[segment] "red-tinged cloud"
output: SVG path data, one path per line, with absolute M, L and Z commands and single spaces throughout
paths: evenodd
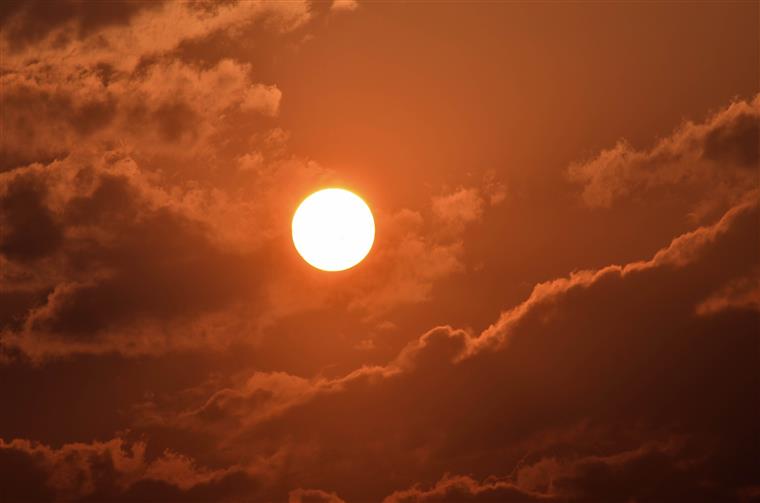
M 14 315 L 4 319 L 2 344 L 4 348 L 16 347 L 36 359 L 48 353 L 123 351 L 128 352 L 161 352 L 184 341 L 194 345 L 192 335 L 169 342 L 170 332 L 149 328 L 150 320 L 190 323 L 216 311 L 254 299 L 261 277 L 253 270 L 260 259 L 251 251 L 232 251 L 232 246 L 221 246 L 225 239 L 212 231 L 211 222 L 197 217 L 202 211 L 202 198 L 197 198 L 193 190 L 171 192 L 150 180 L 128 156 L 69 158 L 46 166 L 36 165 L 0 174 L 0 198 L 3 206 L 0 250 L 3 254 L 2 295 L 12 297 L 28 291 L 27 303 L 17 306 Z M 200 323 L 206 327 L 214 320 L 206 319 Z
M 434 289 L 437 282 L 465 271 L 464 254 L 466 246 L 462 236 L 467 229 L 478 224 L 487 209 L 483 208 L 473 215 L 468 198 L 462 208 L 453 203 L 449 207 L 450 217 L 457 220 L 455 225 L 449 225 L 441 232 L 441 217 L 434 211 L 417 211 L 406 208 L 392 212 L 380 210 L 376 212 L 377 237 L 369 256 L 357 270 L 350 272 L 350 280 L 335 288 L 329 278 L 306 274 L 302 268 L 282 268 L 277 280 L 266 286 L 266 297 L 270 308 L 262 321 L 268 325 L 280 319 L 309 310 L 334 306 L 345 306 L 349 312 L 359 314 L 365 321 L 372 322 L 400 307 L 425 303 L 434 297 Z M 461 188 L 451 195 L 463 192 L 474 194 L 478 205 L 483 204 L 480 193 L 487 189 Z M 256 169 L 261 173 L 267 173 L 266 168 L 255 168 L 258 158 L 249 156 L 240 161 L 250 169 Z M 268 193 L 277 197 L 284 178 L 278 175 L 277 182 Z M 288 228 L 290 215 L 285 213 L 279 221 L 280 228 Z M 272 201 L 271 207 L 282 207 L 282 202 Z M 444 194 L 441 198 L 451 197 Z
M 336 12 L 345 11 L 351 11 L 356 10 L 359 6 L 359 2 L 356 0 L 333 0 L 330 7 L 331 10 Z
M 419 304 L 431 299 L 436 282 L 468 270 L 464 259 L 466 244 L 463 237 L 465 232 L 482 221 L 488 209 L 501 203 L 505 196 L 503 184 L 489 175 L 479 187 L 460 187 L 450 192 L 434 196 L 431 200 L 429 213 L 403 209 L 391 215 L 379 215 L 378 232 L 379 236 L 365 274 L 358 274 L 349 307 L 364 313 L 371 319 L 382 316 L 400 305 Z
M 463 270 L 461 231 L 437 235 L 420 214 L 406 209 L 380 221 L 383 237 L 366 268 L 349 284 L 324 289 L 324 278 L 313 275 L 311 288 L 304 288 L 304 274 L 280 247 L 289 246 L 285 232 L 295 202 L 276 197 L 286 188 L 293 194 L 329 173 L 322 168 L 294 160 L 269 161 L 256 170 L 253 185 L 260 196 L 252 201 L 248 194 L 230 195 L 205 184 L 179 184 L 141 167 L 129 153 L 114 151 L 103 153 L 77 152 L 59 161 L 17 168 L 0 174 L 0 204 L 2 208 L 0 238 L 0 293 L 7 302 L 8 315 L 3 318 L 2 347 L 9 351 L 20 351 L 36 360 L 79 353 L 161 354 L 168 351 L 206 346 L 222 348 L 234 341 L 256 342 L 260 330 L 285 316 L 338 302 L 373 320 L 399 305 L 428 301 L 435 281 Z M 278 264 L 276 275 L 266 264 Z
M 193 460 L 168 450 L 149 460 L 144 442 L 129 443 L 119 437 L 105 442 L 66 444 L 57 449 L 38 443 L 17 439 L 7 442 L 0 439 L 0 494 L 4 501 L 178 501 L 228 501 L 232 498 L 255 497 L 267 476 L 265 468 L 233 466 L 222 469 L 199 468 Z
M 431 298 L 433 287 L 436 281 L 462 271 L 465 267 L 463 261 L 464 244 L 461 238 L 462 227 L 447 236 L 437 237 L 430 225 L 431 219 L 418 212 L 406 209 L 391 215 L 381 216 L 381 222 L 378 227 L 378 235 L 383 237 L 375 246 L 371 260 L 365 274 L 358 275 L 355 292 L 350 300 L 349 307 L 367 313 L 372 317 L 379 317 L 398 305 L 423 303 Z M 377 278 L 383 278 L 382 282 L 377 282 Z M 374 282 L 374 287 L 369 287 Z
M 268 2 L 248 1 L 217 4 L 198 2 L 152 2 L 141 5 L 124 4 L 111 9 L 74 1 L 63 1 L 52 8 L 48 2 L 12 2 L 0 20 L 3 25 L 0 48 L 4 56 L 0 98 L 4 128 L 0 144 L 0 170 L 64 156 L 83 141 L 107 149 L 127 146 L 146 155 L 163 154 L 184 157 L 209 153 L 209 139 L 213 134 L 228 135 L 245 125 L 249 135 L 257 126 L 257 115 L 272 117 L 277 115 L 282 94 L 275 84 L 255 82 L 250 65 L 223 58 L 212 64 L 185 61 L 175 53 L 181 45 L 220 33 L 231 36 L 259 21 L 278 32 L 289 32 L 305 24 L 311 17 L 305 2 Z M 232 118 L 234 128 L 224 120 Z
M 119 15 L 85 4 L 65 2 L 56 17 L 40 3 L 12 4 L 2 19 L 4 58 L 0 98 L 5 128 L 0 143 L 0 221 L 0 292 L 4 348 L 39 359 L 81 353 L 155 354 L 205 345 L 220 347 L 230 340 L 259 341 L 262 330 L 286 318 L 316 308 L 343 304 L 370 322 L 397 307 L 429 301 L 436 281 L 463 270 L 463 226 L 476 223 L 484 209 L 476 207 L 494 190 L 494 179 L 483 190 L 461 189 L 469 197 L 434 204 L 433 216 L 413 210 L 379 210 L 378 228 L 383 234 L 366 268 L 350 285 L 327 288 L 317 278 L 304 288 L 304 271 L 289 259 L 288 227 L 292 211 L 300 199 L 318 186 L 341 182 L 331 170 L 289 153 L 287 133 L 273 124 L 284 96 L 275 83 L 257 82 L 253 65 L 227 58 L 191 59 L 181 47 L 208 37 L 236 37 L 255 22 L 284 34 L 302 26 L 312 17 L 307 4 L 295 2 L 168 3 L 129 8 Z M 452 219 L 452 232 L 437 236 L 434 224 Z
M 345 176 L 308 157 L 303 131 L 287 132 L 279 122 L 300 122 L 289 101 L 288 86 L 302 78 L 282 63 L 312 36 L 310 20 L 329 11 L 354 11 L 356 2 L 313 5 L 300 2 L 158 2 L 103 6 L 92 2 L 12 3 L 0 9 L 0 106 L 4 128 L 0 144 L 0 382 L 11 411 L 0 418 L 0 501 L 274 501 L 334 503 L 464 501 L 730 501 L 760 494 L 757 469 L 760 307 L 758 300 L 758 100 L 738 101 L 699 124 L 689 123 L 643 152 L 623 143 L 569 169 L 591 207 L 673 194 L 688 200 L 696 225 L 647 258 L 596 266 L 536 284 L 524 301 L 501 300 L 504 310 L 486 330 L 452 328 L 446 310 L 433 312 L 438 326 L 416 337 L 404 325 L 425 323 L 424 303 L 433 301 L 447 278 L 469 274 L 468 241 L 482 221 L 502 231 L 489 212 L 507 196 L 503 184 L 491 173 L 478 185 L 442 190 L 451 180 L 422 180 L 435 195 L 404 207 L 375 207 L 378 242 L 362 265 L 341 275 L 324 275 L 307 267 L 293 250 L 288 230 L 294 208 L 308 193 L 323 186 L 365 183 L 358 169 Z M 471 308 L 478 298 L 506 296 L 513 278 L 495 273 L 486 282 L 466 281 L 446 293 Z M 265 33 L 281 46 L 265 58 L 248 57 Z M 392 342 L 378 350 L 370 327 L 392 327 L 381 335 Z
M 710 476 L 702 471 L 705 467 L 704 459 L 690 456 L 677 439 L 665 442 L 646 444 L 636 449 L 599 456 L 571 456 L 564 459 L 549 457 L 518 467 L 512 474 L 502 477 L 491 476 L 482 481 L 463 475 L 447 475 L 431 486 L 419 485 L 413 488 L 397 491 L 384 499 L 384 503 L 502 502 L 578 502 L 681 501 L 707 502 L 720 500 L 727 495 L 711 484 Z M 737 501 L 749 501 L 748 496 L 758 489 L 752 485 L 738 489 L 732 496 Z M 702 479 L 702 484 L 694 482 Z
M 4 9 L 2 20 L 5 29 L 0 43 L 8 63 L 22 63 L 31 59 L 47 60 L 66 65 L 87 65 L 104 61 L 125 68 L 134 68 L 144 57 L 170 52 L 186 41 L 200 39 L 223 30 L 234 32 L 256 21 L 269 18 L 281 31 L 293 30 L 309 20 L 308 3 L 300 1 L 271 3 L 262 1 L 228 2 L 221 4 L 206 2 L 183 3 L 171 2 L 152 2 L 148 5 L 121 5 L 108 9 L 100 6 L 65 0 L 52 8 L 45 2 L 11 2 Z
M 444 226 L 450 226 L 459 227 L 469 222 L 479 220 L 482 216 L 485 202 L 476 189 L 472 188 L 462 188 L 452 193 L 437 197 L 433 199 L 432 206 L 435 216 L 439 218 Z
M 222 469 L 203 468 L 191 459 L 168 450 L 150 459 L 144 442 L 128 442 L 120 438 L 104 442 L 66 444 L 58 449 L 25 440 L 0 441 L 0 464 L 3 468 L 3 488 L 2 494 L 7 500 L 46 501 L 54 498 L 69 501 L 153 501 L 168 499 L 172 501 L 233 501 L 250 498 L 277 499 L 284 486 L 272 469 L 282 469 L 275 458 L 250 467 L 232 466 Z M 711 484 L 709 473 L 705 473 L 705 460 L 686 451 L 682 441 L 676 440 L 647 444 L 635 449 L 603 455 L 547 457 L 519 466 L 510 475 L 485 477 L 482 481 L 466 475 L 445 475 L 434 484 L 417 484 L 413 487 L 394 491 L 382 499 L 382 503 L 419 503 L 490 502 L 515 503 L 576 501 L 580 502 L 648 500 L 663 497 L 674 500 L 687 499 L 694 502 L 719 500 L 726 495 Z M 287 491 L 287 503 L 347 503 L 337 493 L 325 490 L 297 488 Z M 758 486 L 745 486 L 735 492 L 736 501 L 750 501 Z M 359 496 L 354 502 L 376 501 Z M 704 480 L 703 484 L 694 484 L 694 479 Z
M 733 280 L 728 283 L 717 291 L 697 307 L 697 313 L 703 315 L 713 315 L 723 311 L 750 309 L 760 310 L 760 269 L 756 269 L 750 275 Z
M 538 494 L 532 494 L 521 489 L 512 482 L 507 480 L 487 480 L 481 483 L 468 476 L 445 476 L 431 488 L 417 487 L 410 489 L 397 491 L 384 499 L 383 503 L 440 503 L 475 502 L 528 503 L 542 501 L 551 501 L 551 498 Z
M 687 122 L 671 135 L 662 139 L 647 151 L 637 151 L 624 140 L 587 162 L 574 164 L 568 170 L 569 179 L 582 185 L 584 202 L 592 206 L 609 206 L 618 199 L 633 196 L 639 197 L 660 187 L 668 187 L 670 191 L 686 192 L 692 200 L 695 193 L 698 197 L 694 204 L 693 216 L 699 219 L 729 205 L 748 190 L 758 186 L 758 155 L 760 131 L 760 95 L 749 101 L 737 101 L 700 123 Z
M 510 474 L 516 466 L 554 455 L 564 463 L 576 455 L 591 457 L 569 475 L 558 474 L 551 489 L 517 489 L 511 480 L 494 494 L 530 498 L 568 494 L 571 500 L 594 501 L 601 494 L 620 495 L 620 502 L 644 496 L 643 489 L 655 492 L 663 478 L 677 480 L 679 495 L 707 495 L 704 500 L 727 498 L 758 483 L 751 459 L 757 439 L 757 410 L 751 406 L 760 380 L 755 360 L 760 312 L 750 305 L 737 305 L 713 314 L 698 313 L 697 307 L 714 294 L 715 288 L 751 274 L 758 266 L 757 253 L 742 245 L 755 236 L 759 215 L 755 196 L 729 210 L 718 222 L 678 237 L 648 260 L 583 272 L 537 286 L 527 301 L 505 312 L 496 323 L 478 335 L 446 327 L 435 328 L 414 341 L 387 365 L 363 368 L 339 378 L 306 380 L 283 374 L 256 375 L 241 387 L 218 390 L 201 408 L 155 416 L 155 427 L 187 429 L 217 439 L 218 451 L 236 459 L 248 452 L 266 452 L 275 445 L 289 445 L 289 472 L 305 486 L 327 488 L 348 501 L 376 501 L 396 489 L 436 481 L 443 473 L 471 474 L 476 481 L 493 474 Z M 652 439 L 684 438 L 683 447 L 663 454 L 645 448 Z M 461 481 L 433 489 L 431 494 L 489 493 Z M 585 432 L 566 440 L 542 440 L 551 432 L 570 432 L 585 424 Z M 646 453 L 637 461 L 613 454 L 629 451 Z M 611 457 L 593 464 L 600 444 Z
M 6 128 L 0 144 L 3 170 L 34 161 L 66 156 L 85 140 L 91 146 L 105 149 L 126 148 L 143 155 L 171 154 L 182 157 L 208 152 L 210 138 L 228 131 L 230 125 L 222 120 L 226 115 L 234 115 L 237 127 L 255 122 L 255 115 L 277 116 L 282 95 L 277 86 L 252 82 L 250 65 L 225 59 L 210 68 L 202 68 L 174 60 L 162 60 L 146 65 L 137 72 L 123 72 L 106 65 L 76 70 L 46 65 L 40 63 L 5 73 L 1 76 L 3 117 Z
M 328 493 L 328 492 L 316 489 L 299 489 L 301 488 L 289 492 L 288 503 L 347 503 L 334 493 Z

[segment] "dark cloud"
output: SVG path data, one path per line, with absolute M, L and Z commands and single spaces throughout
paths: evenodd
M 701 459 L 689 457 L 688 453 L 674 452 L 672 448 L 657 446 L 645 446 L 637 450 L 606 456 L 590 457 L 576 460 L 566 466 L 558 465 L 551 483 L 551 489 L 558 497 L 573 501 L 584 502 L 606 501 L 610 502 L 647 501 L 682 501 L 703 502 L 728 500 L 740 493 L 738 489 L 734 491 L 716 485 L 713 473 L 702 471 L 705 467 Z
M 38 181 L 30 177 L 19 177 L 8 184 L 0 198 L 0 253 L 13 260 L 24 261 L 33 261 L 54 252 L 60 245 L 63 239 L 63 233 L 53 214 L 45 204 L 46 187 Z
M 27 451 L 6 448 L 4 444 L 0 451 L 0 495 L 3 501 L 26 501 L 35 502 L 52 501 L 55 497 L 55 490 L 46 485 L 47 474 L 38 466 Z
M 243 498 L 259 497 L 256 492 L 260 484 L 242 471 L 225 476 L 222 480 L 201 483 L 188 489 L 183 489 L 167 482 L 155 480 L 142 480 L 130 486 L 128 490 L 122 493 L 95 494 L 81 500 L 94 502 L 101 501 L 106 497 L 108 501 L 121 502 L 136 502 L 159 501 L 184 502 L 211 502 L 218 501 L 223 502 Z
M 0 96 L 5 131 L 0 140 L 0 166 L 7 184 L 23 175 L 51 194 L 52 201 L 30 194 L 22 204 L 50 220 L 22 238 L 40 249 L 21 249 L 20 234 L 8 226 L 5 259 L 45 262 L 32 268 L 10 265 L 35 281 L 2 286 L 17 307 L 4 318 L 4 324 L 23 325 L 32 338 L 53 335 L 57 354 L 79 352 L 84 341 L 95 344 L 101 334 L 139 325 L 142 321 L 190 320 L 227 308 L 238 300 L 248 303 L 269 269 L 258 268 L 249 251 L 266 243 L 268 254 L 284 256 L 282 235 L 294 204 L 330 172 L 311 161 L 293 158 L 284 144 L 287 134 L 270 123 L 279 111 L 282 92 L 275 84 L 255 82 L 253 65 L 228 58 L 185 58 L 175 51 L 181 44 L 241 28 L 261 19 L 277 32 L 290 31 L 310 19 L 308 5 L 298 2 L 279 3 L 233 2 L 216 5 L 170 2 L 124 14 L 119 22 L 111 22 L 100 9 L 73 2 L 58 6 L 66 15 L 35 18 L 43 4 L 17 5 L 6 17 L 10 27 L 39 21 L 41 29 L 23 28 L 34 37 L 20 45 L 5 31 L 0 44 L 10 45 Z M 380 219 L 378 228 L 390 237 L 377 247 L 373 264 L 351 285 L 327 289 L 317 280 L 304 289 L 304 271 L 288 263 L 281 267 L 279 282 L 263 285 L 261 304 L 244 312 L 252 325 L 267 326 L 283 318 L 321 306 L 341 303 L 372 320 L 399 306 L 429 301 L 434 283 L 463 269 L 462 224 L 477 221 L 484 210 L 464 207 L 447 210 L 466 214 L 453 232 L 431 238 L 430 220 L 414 210 L 401 210 Z M 88 165 L 113 156 L 130 157 L 135 172 L 126 177 Z M 464 189 L 466 207 L 499 188 L 491 181 L 488 189 Z M 36 348 L 47 347 L 14 330 L 3 343 L 15 347 L 23 340 Z M 225 251 L 229 234 L 243 235 L 245 254 Z M 188 212 L 186 206 L 195 196 L 205 200 Z M 155 190 L 163 191 L 162 202 L 150 201 Z M 73 34 L 55 43 L 56 33 Z
M 709 129 L 704 138 L 704 155 L 709 159 L 719 162 L 725 162 L 743 167 L 749 170 L 758 169 L 760 145 L 760 119 L 750 111 L 743 111 L 732 120 L 727 122 L 720 127 Z
M 103 442 L 66 444 L 57 449 L 23 440 L 0 441 L 0 494 L 4 501 L 44 501 L 59 500 L 88 502 L 113 501 L 227 501 L 231 498 L 256 497 L 260 487 L 259 476 L 254 470 L 237 467 L 220 470 L 211 470 L 196 466 L 193 460 L 168 451 L 152 459 L 146 458 L 146 445 L 140 442 L 130 443 L 118 438 Z
M 344 24 L 344 15 L 327 18 L 330 6 L 293 2 L 35 2 L 9 2 L 0 9 L 2 137 L 0 141 L 0 366 L 0 394 L 11 409 L 0 418 L 0 501 L 287 501 L 291 503 L 617 501 L 730 501 L 760 495 L 756 458 L 760 448 L 757 351 L 760 329 L 757 166 L 760 98 L 736 102 L 700 123 L 687 123 L 645 151 L 623 142 L 568 170 L 590 206 L 608 206 L 628 196 L 645 202 L 673 191 L 688 200 L 700 225 L 643 260 L 579 271 L 541 284 L 484 330 L 452 328 L 447 310 L 410 316 L 418 326 L 436 327 L 415 338 L 391 315 L 432 300 L 445 279 L 479 268 L 468 255 L 470 233 L 506 195 L 505 185 L 489 172 L 481 182 L 430 178 L 410 210 L 375 191 L 378 243 L 360 268 L 328 277 L 308 268 L 293 252 L 287 229 L 294 207 L 311 189 L 328 184 L 367 187 L 373 179 L 344 175 L 305 157 L 304 131 L 290 136 L 274 122 L 282 109 L 284 124 L 303 121 L 292 109 L 310 97 L 290 90 L 310 74 L 291 70 L 282 59 L 318 57 L 305 43 L 312 35 L 295 30 L 317 15 Z M 415 121 L 414 142 L 432 144 L 428 159 L 400 140 L 406 134 L 391 90 L 373 117 L 351 116 L 381 146 L 384 125 L 400 126 L 392 148 L 430 172 L 447 170 L 445 141 L 480 142 L 491 133 L 459 138 L 430 126 L 440 117 L 437 96 Z M 341 96 L 338 79 L 322 93 L 325 131 L 342 111 L 332 93 L 357 110 L 361 94 Z M 246 55 L 257 45 L 253 24 L 266 24 L 268 43 L 289 46 L 266 62 Z M 530 252 L 506 244 L 511 227 L 498 220 L 498 254 Z M 505 281 L 495 275 L 478 294 L 502 299 Z M 467 130 L 476 124 L 470 92 L 465 108 L 453 107 Z M 466 304 L 485 282 L 447 291 Z M 491 153 L 452 157 L 457 163 L 492 164 Z M 510 187 L 510 200 L 534 198 L 519 184 Z M 343 132 L 337 140 L 360 146 L 362 137 Z M 563 210 L 553 203 L 519 217 Z M 356 2 L 333 2 L 333 10 L 355 10 Z M 537 227 L 550 245 L 558 229 Z M 516 108 L 516 116 L 542 118 L 532 110 Z M 399 180 L 417 190 L 417 179 L 406 174 Z M 377 6 L 357 10 L 368 17 Z
M 288 503 L 346 503 L 334 493 L 328 493 L 328 492 L 316 489 L 297 489 L 289 492 Z
M 179 140 L 185 135 L 190 134 L 191 138 L 195 136 L 192 133 L 198 118 L 190 107 L 183 103 L 167 103 L 160 106 L 154 113 L 152 117 L 157 125 L 161 134 L 165 140 L 172 142 Z
M 59 284 L 50 296 L 45 307 L 34 312 L 30 319 L 30 329 L 68 334 L 80 337 L 95 337 L 101 330 L 135 318 L 148 317 L 161 319 L 174 317 L 188 311 L 195 314 L 227 305 L 237 294 L 246 291 L 245 281 L 252 280 L 235 271 L 243 270 L 249 261 L 218 251 L 193 224 L 167 211 L 159 211 L 153 215 L 120 229 L 121 240 L 108 247 L 76 250 L 87 255 L 87 260 L 112 270 L 101 278 L 85 278 L 80 282 Z M 83 257 L 74 255 L 66 259 L 83 263 Z M 154 244 L 150 247 L 143 246 L 145 238 Z
M 0 107 L 4 126 L 0 144 L 0 170 L 64 157 L 82 143 L 107 149 L 114 145 L 129 146 L 136 151 L 152 154 L 169 151 L 174 155 L 208 153 L 208 138 L 220 128 L 231 134 L 245 124 L 248 133 L 238 133 L 246 138 L 257 126 L 256 116 L 276 117 L 282 92 L 274 85 L 254 83 L 250 66 L 225 58 L 191 64 L 173 53 L 182 42 L 202 39 L 211 34 L 240 28 L 265 19 L 280 32 L 288 32 L 309 20 L 306 3 L 227 2 L 215 5 L 204 2 L 118 2 L 111 4 L 68 0 L 59 2 L 10 2 L 0 15 L 3 26 L 0 48 L 4 56 L 0 87 Z M 224 122 L 225 114 L 235 114 L 234 128 Z
M 5 128 L 0 143 L 0 171 L 31 163 L 61 158 L 81 148 L 82 141 L 91 147 L 109 150 L 117 144 L 147 156 L 170 153 L 179 158 L 200 153 L 208 155 L 211 138 L 219 133 L 243 135 L 239 126 L 246 125 L 247 135 L 258 128 L 269 126 L 256 120 L 262 114 L 269 118 L 277 115 L 281 92 L 273 85 L 268 93 L 252 81 L 250 66 L 226 59 L 209 68 L 186 64 L 176 60 L 160 58 L 135 70 L 115 68 L 112 63 L 100 62 L 81 67 L 54 66 L 37 63 L 11 70 L 0 76 L 2 83 L 2 115 Z M 223 120 L 224 114 L 235 114 L 236 123 L 233 128 Z
M 713 501 L 747 501 L 747 496 L 757 490 L 756 486 L 741 487 L 734 492 L 727 492 L 716 486 L 711 472 L 705 471 L 706 465 L 703 458 L 692 457 L 678 441 L 672 440 L 667 442 L 647 444 L 636 449 L 600 456 L 580 456 L 565 460 L 550 457 L 518 467 L 512 476 L 504 478 L 490 477 L 480 482 L 468 476 L 446 476 L 430 487 L 420 486 L 396 492 L 384 499 L 384 503 L 463 502 L 582 502 L 679 501 L 708 502 Z
M 166 193 L 129 168 L 131 161 L 118 157 L 96 167 L 71 159 L 46 167 L 36 166 L 7 173 L 1 198 L 5 223 L 1 251 L 10 266 L 19 267 L 29 279 L 28 284 L 6 285 L 9 293 L 26 299 L 42 295 L 47 299 L 33 307 L 21 302 L 18 311 L 9 314 L 9 319 L 24 319 L 24 328 L 10 331 L 22 346 L 39 336 L 39 349 L 44 352 L 44 339 L 50 338 L 57 345 L 85 343 L 97 348 L 103 331 L 139 326 L 143 322 L 190 319 L 243 302 L 252 305 L 262 276 L 256 266 L 260 259 L 248 252 L 223 251 L 209 224 L 192 216 L 192 207 L 173 207 Z M 126 348 L 131 344 L 128 336 L 123 342 Z
M 463 225 L 439 234 L 430 229 L 432 219 L 406 209 L 382 219 L 378 229 L 385 237 L 363 270 L 353 274 L 354 281 L 328 286 L 320 276 L 308 275 L 280 249 L 289 245 L 271 236 L 288 218 L 288 204 L 274 198 L 286 187 L 303 186 L 326 171 L 293 161 L 257 168 L 256 200 L 244 192 L 236 199 L 202 184 L 172 185 L 167 178 L 143 169 L 131 156 L 118 150 L 104 153 L 77 153 L 46 165 L 36 164 L 11 170 L 0 176 L 2 205 L 18 207 L 4 218 L 8 221 L 1 257 L 15 273 L 4 278 L 3 287 L 17 307 L 3 318 L 14 326 L 4 335 L 5 348 L 22 348 L 34 358 L 82 352 L 123 351 L 129 353 L 160 352 L 177 346 L 165 342 L 173 332 L 191 330 L 205 333 L 203 340 L 214 339 L 219 325 L 226 325 L 224 340 L 248 338 L 256 326 L 319 306 L 342 303 L 371 322 L 397 306 L 429 301 L 434 282 L 463 270 Z M 264 263 L 281 264 L 276 283 Z M 145 337 L 136 333 L 158 329 L 160 333 Z M 34 232 L 27 232 L 26 223 L 34 216 Z M 166 322 L 173 324 L 159 329 L 155 324 Z M 222 313 L 237 309 L 232 317 Z
M 503 314 L 499 321 L 478 336 L 443 326 L 426 333 L 386 366 L 364 368 L 338 379 L 305 380 L 284 374 L 255 376 L 242 387 L 220 390 L 201 408 L 174 419 L 166 415 L 165 424 L 218 436 L 222 451 L 234 458 L 246 451 L 264 452 L 283 442 L 293 445 L 290 466 L 304 484 L 331 489 L 348 501 L 377 500 L 397 489 L 420 481 L 430 484 L 445 472 L 470 473 L 481 479 L 493 474 L 510 474 L 524 456 L 592 456 L 601 448 L 611 454 L 642 449 L 640 459 L 620 464 L 620 470 L 589 460 L 555 487 L 571 499 L 591 501 L 612 493 L 646 500 L 665 479 L 673 478 L 673 494 L 725 499 L 759 483 L 751 460 L 758 441 L 758 409 L 752 405 L 760 382 L 756 363 L 760 313 L 750 306 L 708 316 L 698 313 L 698 307 L 718 286 L 753 273 L 759 262 L 755 250 L 742 245 L 755 237 L 759 219 L 755 198 L 732 209 L 722 220 L 679 237 L 649 260 L 588 271 L 537 286 L 528 300 Z M 684 437 L 686 447 L 664 453 L 646 449 L 652 438 Z M 516 497 L 533 498 L 514 489 L 513 479 L 503 489 Z M 683 474 L 681 466 L 699 460 L 699 470 Z M 569 434 L 585 423 L 587 434 Z M 551 441 L 551 432 L 568 432 Z
M 16 50 L 40 41 L 46 37 L 53 31 L 70 24 L 72 30 L 61 34 L 62 42 L 69 36 L 84 38 L 103 28 L 114 25 L 127 25 L 135 14 L 141 11 L 159 7 L 162 2 L 127 2 L 103 3 L 74 0 L 65 0 L 57 2 L 8 0 L 0 11 L 0 24 L 11 47 Z
M 3 28 L 3 40 L 13 52 L 29 49 L 45 48 L 64 52 L 88 43 L 100 51 L 106 50 L 117 51 L 122 48 L 120 44 L 110 44 L 109 35 L 120 35 L 137 39 L 142 42 L 126 48 L 130 51 L 152 53 L 174 49 L 181 41 L 201 38 L 224 28 L 248 24 L 259 18 L 268 18 L 283 30 L 293 29 L 309 19 L 303 2 L 294 2 L 286 6 L 250 4 L 235 1 L 218 4 L 206 2 L 191 2 L 181 5 L 173 5 L 169 2 L 118 2 L 112 5 L 78 0 L 64 0 L 53 3 L 37 0 L 27 1 L 9 0 L 0 11 L 0 24 Z M 173 20 L 175 25 L 165 26 L 162 38 L 144 27 L 161 26 L 166 20 Z M 145 48 L 151 42 L 155 44 L 153 48 Z M 132 29 L 138 33 L 129 33 Z
M 552 498 L 522 490 L 513 483 L 509 481 L 492 480 L 481 483 L 467 476 L 447 476 L 428 489 L 420 487 L 395 492 L 383 500 L 383 503 L 456 503 L 460 502 L 497 503 L 529 503 L 541 501 L 550 501 Z

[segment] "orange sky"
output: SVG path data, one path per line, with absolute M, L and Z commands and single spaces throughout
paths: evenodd
M 325 502 L 754 501 L 760 493 L 757 468 L 760 310 L 758 216 L 760 117 L 760 12 L 758 2 L 629 3 L 411 2 L 79 2 L 13 1 L 0 8 L 0 387 L 0 500 Z M 374 248 L 359 266 L 336 274 L 318 271 L 301 260 L 291 242 L 290 219 L 302 198 L 325 186 L 346 186 L 371 205 L 377 228 Z

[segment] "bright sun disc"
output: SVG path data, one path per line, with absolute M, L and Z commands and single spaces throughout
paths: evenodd
M 375 228 L 373 216 L 369 207 L 360 197 L 347 190 L 336 188 L 328 188 L 316 192 L 307 197 L 297 208 L 292 221 L 292 237 L 296 249 L 306 262 L 318 269 L 325 271 L 340 271 L 353 267 L 365 258 L 371 249 L 374 240 Z

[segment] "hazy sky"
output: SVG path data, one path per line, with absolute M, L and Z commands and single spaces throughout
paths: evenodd
M 760 498 L 760 222 L 758 217 L 760 120 L 760 5 L 756 2 L 571 3 L 467 2 L 335 2 L 5 2 L 0 12 L 0 501 L 206 501 L 364 503 L 583 501 L 754 501 Z M 327 273 L 307 265 L 292 247 L 290 221 L 299 201 L 329 185 L 360 193 L 374 213 L 378 233 L 368 258 L 348 272 Z

